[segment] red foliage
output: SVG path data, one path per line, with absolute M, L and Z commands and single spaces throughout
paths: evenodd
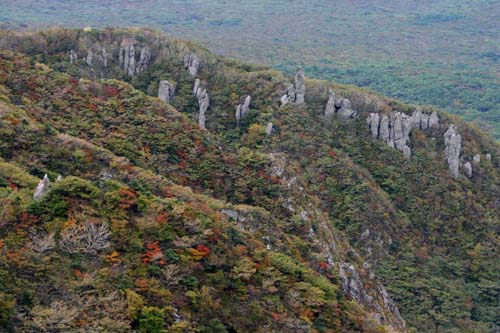
M 334 150 L 332 149 L 330 149 L 329 154 L 330 157 L 333 158 L 337 155 L 336 154 Z
M 8 178 L 7 180 L 8 184 L 11 189 L 16 190 L 18 189 L 18 185 L 13 182 L 11 178 Z
M 158 244 L 160 242 L 156 241 L 155 242 L 147 244 L 146 245 L 147 250 L 145 254 L 141 256 L 144 263 L 149 263 L 157 261 L 160 265 L 164 265 L 167 263 L 166 262 L 163 258 L 163 254 Z
M 115 97 L 119 97 L 120 95 L 120 94 L 119 90 L 112 86 L 107 85 L 105 86 L 104 87 L 104 93 L 106 98 Z
M 321 262 L 319 265 L 320 269 L 322 270 L 326 270 L 330 267 L 329 266 L 327 262 Z
M 205 256 L 208 256 L 209 255 L 211 251 L 207 246 L 200 244 L 196 246 L 196 250 L 201 252 L 205 253 Z
M 69 79 L 69 83 L 73 85 L 73 86 L 77 86 L 79 83 L 78 79 L 74 78 L 75 77 L 70 77 Z

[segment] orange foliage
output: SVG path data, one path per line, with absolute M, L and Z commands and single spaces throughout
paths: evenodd
M 114 251 L 114 252 L 107 256 L 106 257 L 106 261 L 112 263 L 120 263 L 121 261 L 120 257 L 119 259 L 120 254 L 116 251 Z
M 137 203 L 137 195 L 134 190 L 126 188 L 123 188 L 119 190 L 119 194 L 121 198 L 119 203 L 119 207 L 123 209 L 127 209 L 131 207 Z

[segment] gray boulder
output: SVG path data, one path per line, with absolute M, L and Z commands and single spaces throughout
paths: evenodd
M 439 127 L 439 119 L 438 115 L 436 111 L 433 111 L 429 118 L 429 123 L 428 121 L 429 128 L 435 128 Z
M 476 167 L 480 165 L 481 160 L 481 156 L 479 154 L 475 154 L 477 155 L 474 155 L 473 160 L 473 166 Z
M 238 125 L 243 118 L 249 111 L 250 109 L 251 97 L 252 96 L 248 95 L 247 96 L 245 99 L 243 104 L 239 104 L 236 109 L 236 113 L 235 116 Z

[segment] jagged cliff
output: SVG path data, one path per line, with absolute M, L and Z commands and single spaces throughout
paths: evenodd
M 256 255 L 233 269 L 243 274 L 235 284 L 248 286 L 246 295 L 257 302 L 283 304 L 259 329 L 293 332 L 328 329 L 349 331 L 377 329 L 377 324 L 394 331 L 451 332 L 455 329 L 485 331 L 498 327 L 494 317 L 498 287 L 495 278 L 498 240 L 493 231 L 498 228 L 500 209 L 499 147 L 494 141 L 459 120 L 432 109 L 405 105 L 360 89 L 309 79 L 301 68 L 293 78 L 264 67 L 247 65 L 213 56 L 204 49 L 149 30 L 108 30 L 101 31 L 61 30 L 19 35 L 4 32 L 0 37 L 0 47 L 25 53 L 40 64 L 29 65 L 22 57 L 3 55 L 1 83 L 7 100 L 20 106 L 26 116 L 60 134 L 48 136 L 43 151 L 34 150 L 37 143 L 25 132 L 23 137 L 5 129 L 1 157 L 37 171 L 60 173 L 65 177 L 77 176 L 99 183 L 105 174 L 126 184 L 141 182 L 144 175 L 125 176 L 119 164 L 84 150 L 82 158 L 64 163 L 57 158 L 67 153 L 50 150 L 61 145 L 78 147 L 77 140 L 62 139 L 64 135 L 75 136 L 126 160 L 130 168 L 141 168 L 198 192 L 221 200 L 214 211 L 225 221 L 224 228 L 236 228 L 268 252 L 290 256 L 341 290 L 339 321 L 350 299 L 367 327 L 332 324 L 327 304 L 299 306 L 325 298 L 318 294 L 308 301 L 301 294 L 318 292 L 304 284 L 273 299 L 254 294 Z M 227 330 L 244 332 L 251 326 L 240 325 L 227 314 L 220 317 Z M 48 185 L 48 177 L 35 192 L 38 200 L 63 185 Z M 160 242 L 160 254 L 183 252 L 167 240 Z M 171 318 L 187 317 L 190 310 L 176 302 Z M 274 264 L 295 277 L 309 275 L 302 271 Z M 188 288 L 188 292 L 203 293 L 203 288 Z M 145 290 L 134 290 L 151 302 Z M 155 273 L 149 272 L 144 279 L 155 279 Z M 146 183 L 155 188 L 160 185 L 148 179 Z M 197 275 L 198 280 L 207 277 L 208 272 Z M 51 221 L 46 212 L 40 219 Z M 58 71 L 42 67 L 43 62 Z M 271 283 L 260 276 L 262 284 Z M 117 80 L 127 80 L 133 87 Z M 163 198 L 163 191 L 153 193 Z

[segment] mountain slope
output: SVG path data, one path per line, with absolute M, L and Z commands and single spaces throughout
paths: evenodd
M 102 31 L 58 30 L 18 35 L 3 33 L 0 45 L 31 57 L 2 52 L 1 77 L 5 108 L 16 108 L 21 117 L 3 112 L 2 158 L 41 178 L 47 172 L 54 180 L 58 173 L 76 182 L 71 175 L 99 184 L 109 176 L 120 182 L 117 198 L 129 198 L 127 187 L 138 196 L 178 197 L 160 185 L 168 177 L 167 189 L 174 183 L 231 203 L 215 205 L 214 213 L 232 216 L 233 225 L 248 233 L 248 237 L 279 254 L 275 264 L 296 278 L 310 276 L 297 267 L 280 267 L 284 253 L 324 276 L 335 286 L 322 288 L 309 280 L 299 287 L 312 293 L 311 299 L 295 302 L 283 295 L 285 312 L 275 311 L 267 325 L 283 331 L 280 319 L 298 320 L 287 329 L 346 330 L 376 329 L 356 317 L 370 317 L 397 330 L 405 331 L 404 317 L 410 329 L 429 332 L 488 331 L 498 326 L 498 233 L 500 206 L 499 147 L 494 141 L 473 128 L 445 114 L 400 103 L 356 88 L 311 80 L 305 81 L 305 104 L 293 104 L 304 88 L 298 81 L 264 67 L 247 65 L 213 56 L 199 46 L 176 40 L 155 31 L 107 29 Z M 67 228 L 60 221 L 79 218 L 34 204 L 29 206 L 47 229 L 54 219 L 60 222 L 52 229 L 58 237 Z M 358 304 L 355 311 L 344 308 L 334 316 L 329 290 L 336 289 Z M 102 207 L 89 204 L 83 208 L 73 208 L 84 226 L 87 209 L 112 224 L 114 218 Z M 251 326 L 233 313 L 221 319 L 228 330 L 246 332 Z M 401 125 L 409 138 L 394 137 L 388 146 L 382 131 L 384 115 L 393 133 Z M 169 105 L 145 94 L 157 95 L 161 81 L 168 81 L 167 87 L 175 87 L 174 93 L 168 92 Z M 254 281 L 252 264 L 246 258 L 240 283 L 264 283 L 261 278 Z M 203 130 L 197 126 L 205 99 L 200 91 L 193 93 L 194 80 L 209 96 Z M 142 220 L 150 209 L 132 211 L 128 221 Z M 162 257 L 171 252 L 169 238 L 159 243 Z M 188 236 L 195 230 L 202 230 L 198 223 L 177 235 Z M 314 303 L 323 298 L 314 287 L 325 293 L 330 305 Z M 154 237 L 139 235 L 144 244 L 154 244 Z M 266 296 L 249 293 L 261 303 Z M 333 106 L 331 115 L 325 116 L 326 105 Z M 235 118 L 235 109 L 240 105 L 239 122 Z M 202 315 L 193 322 L 204 324 Z M 191 291 L 202 293 L 199 284 Z M 291 101 L 282 107 L 282 97 Z M 25 237 L 12 246 L 29 241 Z M 217 289 L 214 280 L 206 285 Z M 256 255 L 249 260 L 259 265 Z M 199 274 L 196 279 L 204 279 L 209 275 Z M 339 304 L 351 304 L 342 297 Z M 191 241 L 190 246 L 207 244 Z M 137 264 L 129 260 L 124 267 Z M 145 276 L 154 279 L 154 271 Z M 242 204 L 260 207 L 233 206 Z

